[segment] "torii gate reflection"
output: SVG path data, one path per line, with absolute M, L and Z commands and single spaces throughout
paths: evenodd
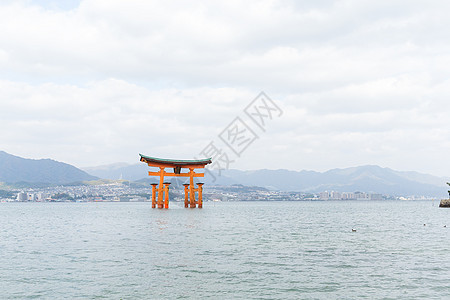
M 186 177 L 190 178 L 189 184 L 184 184 L 185 198 L 185 207 L 195 208 L 198 203 L 198 208 L 202 208 L 202 189 L 203 183 L 198 183 L 196 189 L 194 186 L 194 177 L 204 177 L 204 173 L 195 173 L 194 170 L 198 168 L 205 168 L 206 165 L 211 163 L 211 158 L 196 160 L 188 160 L 166 159 L 151 157 L 140 154 L 140 161 L 147 163 L 149 167 L 157 167 L 161 170 L 157 172 L 148 171 L 149 176 L 160 176 L 159 184 L 152 184 L 152 208 L 155 208 L 157 203 L 158 208 L 164 208 L 168 209 L 169 203 L 169 188 L 170 182 L 164 182 L 164 176 Z M 181 173 L 181 169 L 185 168 L 189 169 L 189 173 Z M 173 168 L 174 172 L 166 172 L 164 168 Z M 195 198 L 195 192 L 198 192 L 198 202 Z M 156 202 L 156 191 L 158 195 L 158 198 Z

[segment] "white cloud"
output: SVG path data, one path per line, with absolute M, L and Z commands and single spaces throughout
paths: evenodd
M 291 1 L 198 1 L 194 3 L 179 1 L 144 1 L 88 0 L 60 6 L 55 1 L 10 1 L 0 4 L 0 120 L 3 149 L 12 153 L 29 157 L 50 157 L 83 166 L 120 161 L 132 162 L 137 152 L 166 156 L 194 156 L 227 125 L 263 89 L 278 102 L 285 112 L 260 138 L 236 163 L 235 167 L 254 168 L 324 169 L 360 164 L 376 164 L 405 170 L 410 169 L 444 175 L 448 172 L 447 156 L 450 138 L 447 113 L 449 108 L 450 44 L 447 38 L 450 22 L 446 13 L 450 7 L 448 1 L 359 1 L 355 0 Z
M 241 100 L 251 99 L 252 93 L 228 88 L 214 89 L 206 88 L 181 90 L 169 89 L 154 91 L 118 80 L 111 79 L 90 83 L 87 87 L 65 86 L 52 84 L 32 85 L 0 81 L 0 89 L 5 92 L 0 103 L 0 127 L 8 130 L 2 130 L 0 136 L 8 151 L 30 157 L 49 157 L 86 166 L 98 163 L 120 160 L 131 162 L 136 158 L 129 153 L 148 152 L 163 152 L 163 149 L 172 148 L 170 155 L 180 155 L 188 158 L 198 154 L 203 147 L 234 118 Z

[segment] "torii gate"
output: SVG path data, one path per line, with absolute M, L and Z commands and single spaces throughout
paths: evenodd
M 198 208 L 202 208 L 202 187 L 203 183 L 198 183 L 198 188 L 194 188 L 194 177 L 204 177 L 204 173 L 196 173 L 193 171 L 197 168 L 205 168 L 206 165 L 211 163 L 211 158 L 196 160 L 187 160 L 165 159 L 151 157 L 140 154 L 140 161 L 147 163 L 149 167 L 159 167 L 160 171 L 156 172 L 148 171 L 149 176 L 160 176 L 159 184 L 152 184 L 152 208 L 155 208 L 157 203 L 159 208 L 164 208 L 168 209 L 169 201 L 169 188 L 170 182 L 164 182 L 164 176 L 186 177 L 190 178 L 190 184 L 184 184 L 185 198 L 185 207 L 195 208 L 198 203 Z M 182 168 L 190 169 L 188 173 L 181 173 Z M 173 168 L 174 172 L 166 172 L 164 168 Z M 195 192 L 198 192 L 198 201 L 195 200 Z M 158 195 L 158 199 L 156 203 L 156 191 Z M 164 201 L 163 198 L 163 190 L 164 192 Z

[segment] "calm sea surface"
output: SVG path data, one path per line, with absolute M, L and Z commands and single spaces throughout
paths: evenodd
M 0 203 L 0 299 L 200 299 L 450 299 L 450 209 L 438 208 L 438 202 L 378 202 L 251 202 L 205 203 L 203 209 L 186 209 L 172 202 L 169 210 L 151 209 L 151 203 Z

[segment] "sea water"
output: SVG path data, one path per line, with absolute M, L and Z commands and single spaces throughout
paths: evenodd
M 0 299 L 247 299 L 450 299 L 450 209 L 438 208 L 438 202 L 396 201 L 365 202 L 361 201 L 320 201 L 314 202 L 206 202 L 203 209 L 185 209 L 182 203 L 170 203 L 170 210 L 151 209 L 151 203 L 0 203 Z

